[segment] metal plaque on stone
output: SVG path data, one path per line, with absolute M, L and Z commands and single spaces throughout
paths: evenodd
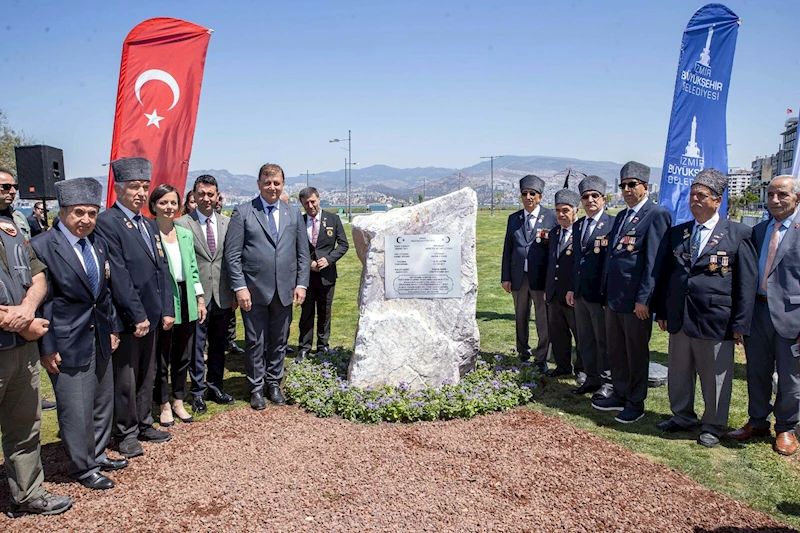
M 387 236 L 385 265 L 386 299 L 401 298 L 427 299 L 442 298 L 461 298 L 461 236 L 457 234 L 431 235 L 397 235 Z

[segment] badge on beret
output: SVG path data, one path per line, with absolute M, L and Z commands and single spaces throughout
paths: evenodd
M 333 230 L 329 228 L 328 230 L 327 228 L 327 235 L 328 237 L 332 237 L 333 233 Z
M 16 228 L 13 224 L 6 222 L 0 222 L 0 229 L 12 237 L 15 237 L 18 233 Z

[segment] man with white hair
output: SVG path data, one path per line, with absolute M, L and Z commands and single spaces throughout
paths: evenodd
M 748 406 L 749 421 L 741 428 L 726 435 L 739 442 L 770 434 L 769 413 L 775 416 L 776 440 L 773 447 L 776 452 L 783 455 L 792 455 L 797 451 L 798 443 L 794 428 L 800 420 L 800 360 L 797 345 L 800 340 L 800 278 L 797 274 L 800 263 L 800 219 L 797 214 L 800 197 L 800 182 L 791 175 L 781 175 L 772 180 L 767 191 L 767 206 L 772 218 L 755 226 L 753 230 L 753 242 L 758 256 L 758 287 L 750 334 L 745 340 L 747 362 Z M 772 397 L 772 374 L 777 367 L 778 391 L 773 405 L 770 401 Z

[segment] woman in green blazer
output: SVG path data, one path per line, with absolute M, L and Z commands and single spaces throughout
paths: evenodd
M 175 415 L 183 422 L 192 422 L 193 418 L 185 409 L 183 401 L 186 396 L 188 365 L 195 352 L 195 339 L 196 321 L 204 322 L 206 311 L 195 254 L 193 236 L 190 230 L 174 225 L 173 218 L 180 215 L 181 201 L 180 194 L 176 188 L 163 183 L 154 189 L 149 200 L 150 213 L 154 214 L 161 236 L 161 244 L 157 242 L 157 253 L 168 258 L 172 280 L 175 310 L 175 324 L 169 331 L 160 330 L 156 376 L 153 399 L 161 405 L 160 424 L 165 427 L 173 425 Z M 170 378 L 171 376 L 173 401 L 170 406 Z

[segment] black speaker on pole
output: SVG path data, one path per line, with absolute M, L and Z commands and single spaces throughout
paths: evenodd
M 52 200 L 56 199 L 55 183 L 65 179 L 63 159 L 63 150 L 43 145 L 33 145 L 29 146 L 15 147 L 16 164 L 19 186 L 18 194 L 21 199 Z

